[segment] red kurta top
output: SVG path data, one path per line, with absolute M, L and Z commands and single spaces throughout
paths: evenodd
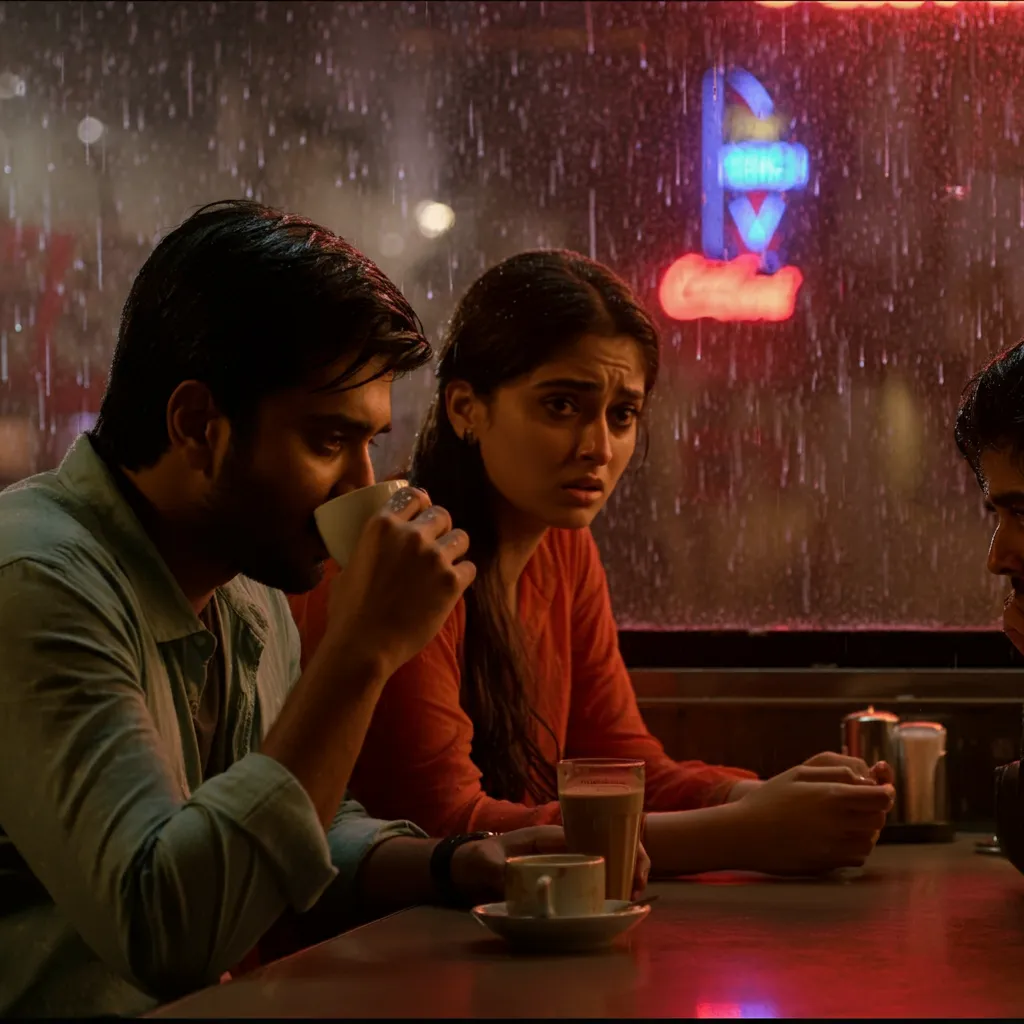
M 644 725 L 621 653 L 605 574 L 590 530 L 575 531 L 549 529 L 521 576 L 518 597 L 519 615 L 533 672 L 532 704 L 554 733 L 563 757 L 607 757 L 645 760 L 647 811 L 681 810 L 722 803 L 736 780 L 756 777 L 747 771 L 672 760 Z M 473 726 L 459 703 L 460 678 L 459 653 L 465 626 L 465 607 L 461 601 L 435 639 L 386 684 L 351 781 L 351 791 L 373 817 L 413 820 L 435 837 L 474 830 L 506 831 L 534 824 L 561 823 L 557 801 L 538 805 L 492 799 L 480 787 L 480 773 L 470 757 Z M 304 660 L 310 656 L 325 630 L 328 583 L 338 570 L 332 563 L 321 586 L 290 601 L 302 638 Z M 559 752 L 552 737 L 538 725 L 535 739 L 542 753 L 554 762 Z

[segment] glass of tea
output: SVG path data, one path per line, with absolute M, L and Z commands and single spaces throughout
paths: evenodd
M 569 852 L 603 856 L 606 864 L 606 899 L 627 900 L 631 899 L 643 812 L 645 785 L 645 763 L 641 760 L 625 760 L 588 758 L 563 760 L 558 763 L 558 791 L 567 845 Z

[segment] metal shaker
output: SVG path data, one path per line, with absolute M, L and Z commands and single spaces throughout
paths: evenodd
M 897 729 L 899 744 L 900 766 L 896 781 L 903 821 L 908 825 L 927 824 L 941 824 L 949 822 L 949 807 L 946 768 L 946 729 L 937 722 L 914 721 L 901 723 Z
M 890 825 L 902 821 L 899 779 L 900 775 L 900 745 L 898 732 L 899 724 L 898 716 L 890 712 L 876 710 L 870 705 L 867 710 L 854 712 L 844 717 L 842 724 L 842 752 L 846 755 L 861 758 L 869 767 L 879 761 L 885 761 L 892 767 L 896 780 L 896 803 L 887 817 Z

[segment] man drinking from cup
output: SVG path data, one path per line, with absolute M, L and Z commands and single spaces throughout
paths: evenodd
M 300 676 L 298 635 L 282 592 L 313 588 L 327 554 L 313 518 L 318 505 L 374 482 L 368 447 L 389 424 L 391 380 L 424 364 L 430 353 L 416 316 L 400 293 L 370 260 L 322 227 L 245 202 L 224 202 L 201 210 L 161 241 L 139 272 L 127 301 L 97 429 L 77 439 L 58 470 L 30 478 L 0 494 L 0 692 L 0 1014 L 132 1014 L 211 982 L 240 962 L 286 910 L 312 911 L 336 929 L 352 909 L 368 915 L 435 898 L 464 900 L 500 891 L 506 856 L 563 848 L 561 829 L 528 829 L 496 839 L 475 835 L 431 842 L 411 823 L 375 821 L 345 796 L 349 776 L 384 681 L 432 638 L 474 576 L 466 536 L 421 492 L 404 487 L 368 519 L 331 594 L 327 638 Z

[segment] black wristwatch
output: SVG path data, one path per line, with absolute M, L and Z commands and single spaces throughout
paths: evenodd
M 430 860 L 430 873 L 441 903 L 448 906 L 461 906 L 465 901 L 454 885 L 451 878 L 451 864 L 454 853 L 460 847 L 468 843 L 494 837 L 497 833 L 485 831 L 477 831 L 472 833 L 454 835 L 441 840 L 433 850 Z

